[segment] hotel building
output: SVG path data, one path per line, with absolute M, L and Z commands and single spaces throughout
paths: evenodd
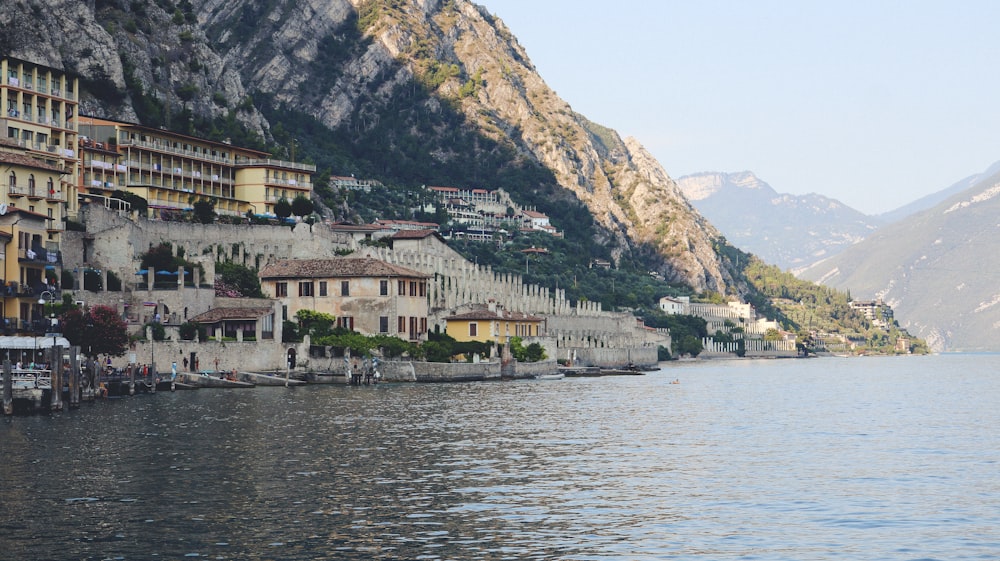
M 271 159 L 266 152 L 234 146 L 228 143 L 211 141 L 151 127 L 83 116 L 80 120 L 80 148 L 81 170 L 79 177 L 79 191 L 98 198 L 109 196 L 115 190 L 127 191 L 143 197 L 148 203 L 151 217 L 167 217 L 169 213 L 190 210 L 194 201 L 205 200 L 212 202 L 218 215 L 240 216 L 249 212 L 263 216 L 274 216 L 274 204 L 283 198 L 290 201 L 300 195 L 311 198 L 313 165 Z
M 0 296 L 0 313 L 4 334 L 29 331 L 47 331 L 41 299 L 60 299 L 61 260 L 60 244 L 66 216 L 75 214 L 77 208 L 76 181 L 78 162 L 75 148 L 77 143 L 78 79 L 68 73 L 10 57 L 0 57 L 0 204 Z

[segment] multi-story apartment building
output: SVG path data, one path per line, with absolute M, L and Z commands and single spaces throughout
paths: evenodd
M 0 292 L 2 299 L 0 310 L 5 334 L 46 330 L 43 307 L 38 301 L 58 299 L 61 276 L 60 244 L 66 216 L 75 214 L 77 207 L 76 184 L 77 163 L 78 79 L 68 73 L 15 58 L 0 57 L 0 202 Z
M 235 216 L 250 213 L 265 216 L 274 216 L 274 205 L 283 198 L 290 201 L 300 195 L 311 198 L 313 165 L 271 159 L 266 152 L 198 138 L 157 128 L 83 116 L 79 121 L 81 135 L 79 144 L 81 167 L 79 188 L 81 193 L 106 197 L 116 190 L 128 191 L 146 199 L 152 217 L 166 217 L 169 213 L 189 210 L 194 201 L 207 200 L 213 203 L 218 214 Z
M 875 300 L 859 301 L 850 301 L 851 308 L 857 311 L 870 321 L 877 327 L 885 328 L 892 324 L 894 320 L 894 314 L 892 308 L 880 298 Z

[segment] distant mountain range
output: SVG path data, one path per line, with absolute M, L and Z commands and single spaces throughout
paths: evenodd
M 850 291 L 853 297 L 861 299 L 882 298 L 893 307 L 900 323 L 912 333 L 927 340 L 932 349 L 939 351 L 1000 351 L 1000 274 L 1000 164 L 995 164 L 984 172 L 965 179 L 929 199 L 945 197 L 930 208 L 905 217 L 881 228 L 863 241 L 848 248 L 836 255 L 801 272 L 800 277 Z
M 784 269 L 799 269 L 836 254 L 873 233 L 884 223 L 882 219 L 868 216 L 836 200 L 816 194 L 799 195 L 781 194 L 749 171 L 734 173 L 705 172 L 682 177 L 676 180 L 681 190 L 695 208 L 720 230 L 730 243 Z

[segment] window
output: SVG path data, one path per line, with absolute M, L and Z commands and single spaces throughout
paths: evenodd
M 425 282 L 420 282 L 419 285 L 419 296 L 421 297 L 425 297 L 426 295 L 427 283 Z
M 261 339 L 274 339 L 274 314 L 269 314 L 261 317 Z
M 314 283 L 311 281 L 304 281 L 299 283 L 299 297 L 308 297 L 314 295 Z
M 328 295 L 327 286 L 327 281 L 319 281 L 319 296 L 324 297 Z
M 349 281 L 344 280 L 346 281 L 341 281 L 341 296 L 350 296 L 350 286 Z
M 277 282 L 275 285 L 275 297 L 287 297 L 287 282 Z
M 379 333 L 388 333 L 389 329 L 389 316 L 380 316 L 379 321 Z
M 406 320 L 405 316 L 397 316 L 397 333 L 405 333 Z
M 410 339 L 416 339 L 418 332 L 418 321 L 417 323 L 418 318 L 414 317 L 409 317 L 409 329 Z
M 417 295 L 417 291 L 416 287 L 417 283 L 414 281 L 410 281 L 409 285 L 410 291 L 409 295 L 411 296 L 415 296 Z
M 383 296 L 387 296 L 389 288 L 388 289 L 389 281 L 387 280 L 380 280 L 380 295 Z
M 469 336 L 472 337 L 476 337 L 478 334 L 478 327 L 477 323 L 473 322 L 469 322 Z
M 427 319 L 427 317 L 420 318 L 420 333 L 426 333 L 427 331 Z
M 354 318 L 350 316 L 342 316 L 337 319 L 337 326 L 345 328 L 353 331 L 354 327 Z
M 17 177 L 15 172 L 11 171 L 9 177 L 9 183 L 10 187 L 15 187 L 17 184 Z
M 406 292 L 406 282 L 402 280 L 398 280 L 398 295 L 400 296 L 404 296 Z

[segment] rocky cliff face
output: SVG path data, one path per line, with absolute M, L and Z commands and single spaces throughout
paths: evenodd
M 428 89 L 432 93 L 420 110 L 432 115 L 456 106 L 481 136 L 512 147 L 521 158 L 538 162 L 553 173 L 559 186 L 587 205 L 619 258 L 624 252 L 647 253 L 650 266 L 672 281 L 724 292 L 733 287 L 731 275 L 712 247 L 718 233 L 687 203 L 674 181 L 635 139 L 625 139 L 576 113 L 546 85 L 506 26 L 483 7 L 466 0 L 270 0 L 188 0 L 148 3 L 123 0 L 9 0 L 0 6 L 2 49 L 13 56 L 78 72 L 88 79 L 86 113 L 136 121 L 136 103 L 160 102 L 178 131 L 187 117 L 230 115 L 266 136 L 272 126 L 252 102 L 254 95 L 305 112 L 325 126 L 370 130 L 393 111 L 406 87 Z M 438 148 L 427 156 L 442 161 L 456 157 L 451 151 Z

